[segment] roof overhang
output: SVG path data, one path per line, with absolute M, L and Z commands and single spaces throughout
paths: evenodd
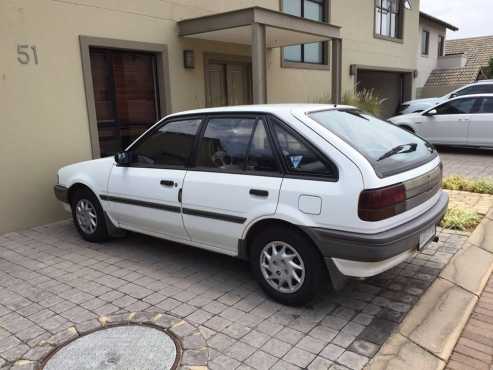
M 460 29 L 459 28 L 444 21 L 440 19 L 430 15 L 421 11 L 420 12 L 420 17 L 422 18 L 440 25 L 453 31 L 457 31 Z
M 183 20 L 178 22 L 178 32 L 180 36 L 205 40 L 247 45 L 252 45 L 252 24 L 265 24 L 266 32 L 266 48 L 272 48 L 337 39 L 341 39 L 340 27 L 325 23 L 302 18 L 260 7 L 248 8 Z

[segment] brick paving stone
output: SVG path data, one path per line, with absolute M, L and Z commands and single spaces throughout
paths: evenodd
M 272 338 L 261 348 L 268 353 L 280 358 L 284 356 L 292 347 L 292 345 L 282 341 L 275 338 Z
M 469 369 L 490 370 L 493 368 L 493 321 L 489 321 L 489 317 L 493 318 L 493 302 L 490 298 L 489 291 L 493 289 L 493 274 L 487 283 L 485 290 L 481 296 L 456 345 L 447 365 L 446 369 L 453 370 Z
M 332 361 L 333 361 L 337 360 L 344 351 L 345 349 L 336 345 L 332 344 L 328 344 L 323 350 L 320 354 L 323 357 Z
M 326 370 L 333 364 L 332 361 L 330 361 L 321 357 L 318 357 L 314 359 L 308 367 L 307 369 L 310 370 Z
M 256 351 L 255 353 L 248 358 L 245 362 L 246 364 L 250 366 L 254 369 L 261 370 L 267 370 L 271 368 L 277 361 L 278 359 L 275 357 L 262 351 Z
M 368 362 L 369 359 L 356 353 L 349 351 L 345 351 L 336 361 L 347 367 L 351 369 L 358 370 L 362 369 Z
M 302 369 L 347 369 L 338 359 L 345 353 L 346 365 L 362 357 L 369 358 L 388 336 L 390 331 L 427 289 L 446 262 L 461 248 L 468 235 L 439 229 L 441 240 L 388 272 L 365 281 L 350 281 L 342 291 L 322 293 L 311 305 L 296 308 L 283 306 L 269 299 L 253 281 L 246 262 L 192 248 L 177 248 L 175 244 L 135 234 L 106 243 L 103 247 L 82 241 L 69 221 L 0 236 L 0 358 L 5 351 L 11 358 L 74 325 L 80 333 L 99 326 L 98 317 L 110 315 L 125 317 L 130 313 L 152 313 L 171 314 L 186 322 L 172 329 L 183 336 L 187 347 L 194 349 L 201 345 L 207 345 L 210 369 L 243 369 L 270 368 L 279 370 Z M 493 318 L 483 306 L 491 302 L 485 299 L 474 319 Z M 474 328 L 466 332 L 463 342 L 467 343 L 480 335 Z M 493 340 L 482 334 L 479 338 L 484 346 Z M 198 327 L 204 339 L 199 340 L 191 332 Z M 205 356 L 200 352 L 190 352 L 187 362 L 194 356 Z M 475 205 L 475 200 L 461 200 Z
M 232 346 L 227 349 L 226 348 L 225 354 L 226 354 L 239 361 L 243 361 L 251 355 L 252 355 L 252 353 L 256 351 L 256 348 L 242 342 L 237 342 L 232 345 Z
M 295 346 L 299 348 L 312 353 L 317 354 L 326 346 L 327 342 L 309 336 L 305 336 L 304 338 L 299 341 Z
M 286 361 L 302 368 L 306 368 L 313 360 L 316 356 L 310 352 L 294 347 L 282 358 Z

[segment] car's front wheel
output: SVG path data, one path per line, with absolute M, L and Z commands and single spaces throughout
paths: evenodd
M 266 293 L 281 303 L 291 305 L 299 305 L 307 303 L 312 300 L 319 289 L 321 281 L 324 277 L 324 266 L 320 255 L 309 239 L 294 229 L 282 227 L 266 229 L 254 238 L 250 250 L 250 260 L 253 272 L 257 280 Z
M 77 190 L 71 198 L 71 204 L 73 220 L 76 227 L 83 239 L 92 242 L 101 242 L 109 239 L 104 216 L 104 212 L 97 198 L 90 190 L 83 188 Z

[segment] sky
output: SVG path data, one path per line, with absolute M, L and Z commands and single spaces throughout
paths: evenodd
M 458 27 L 460 31 L 454 32 L 448 29 L 447 38 L 452 39 L 489 35 L 493 35 L 493 0 L 420 0 L 421 4 L 420 7 L 422 11 L 445 21 Z

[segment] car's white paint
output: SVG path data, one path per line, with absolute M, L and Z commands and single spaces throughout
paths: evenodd
M 422 112 L 440 104 L 452 98 L 465 95 L 461 92 L 466 89 L 476 86 L 493 85 L 493 80 L 481 80 L 476 82 L 466 85 L 455 90 L 441 97 L 437 97 L 418 99 L 413 100 L 402 103 L 402 106 L 406 106 L 406 108 L 399 111 L 398 114 L 401 115 L 409 114 L 413 113 Z M 475 94 L 478 92 L 470 92 L 466 94 Z
M 117 167 L 112 157 L 70 165 L 59 170 L 59 184 L 69 188 L 76 183 L 86 184 L 97 196 L 104 195 L 125 197 L 179 207 L 226 214 L 247 219 L 243 224 L 203 218 L 184 213 L 177 213 L 110 202 L 101 200 L 102 207 L 117 227 L 171 240 L 234 256 L 238 254 L 238 241 L 245 238 L 248 232 L 257 222 L 268 219 L 280 220 L 296 225 L 373 234 L 395 227 L 413 219 L 424 213 L 438 201 L 440 193 L 419 206 L 397 216 L 378 222 L 365 222 L 358 218 L 358 198 L 363 189 L 382 187 L 411 179 L 427 173 L 439 165 L 439 158 L 415 169 L 382 179 L 378 177 L 370 163 L 356 150 L 337 136 L 309 118 L 306 113 L 316 110 L 334 109 L 334 105 L 265 105 L 255 106 L 216 108 L 183 112 L 187 114 L 198 114 L 218 112 L 260 112 L 274 114 L 306 138 L 337 165 L 340 179 L 336 182 L 322 181 L 308 181 L 300 178 L 252 176 L 196 171 Z M 350 276 L 368 276 L 392 267 L 405 256 L 401 255 L 377 264 L 354 264 L 339 260 L 337 264 L 343 274 Z M 247 192 L 253 187 L 268 190 L 268 198 L 259 199 Z M 163 179 L 176 181 L 177 187 L 163 188 L 158 182 Z M 183 187 L 182 203 L 177 202 L 177 191 Z M 175 114 L 165 118 L 179 116 Z
M 402 263 L 415 253 L 411 251 L 405 251 L 405 252 L 383 261 L 375 262 L 363 262 L 346 260 L 342 259 L 334 258 L 333 261 L 336 266 L 344 275 L 359 278 L 368 278 L 382 273 Z
M 493 113 L 446 114 L 440 115 L 433 114 L 434 110 L 445 104 L 454 101 L 473 98 L 477 99 L 484 98 L 493 98 L 493 94 L 478 94 L 476 95 L 466 95 L 454 98 L 444 102 L 423 112 L 392 117 L 389 121 L 401 127 L 408 127 L 421 136 L 434 144 L 443 145 L 466 146 L 489 147 L 493 147 Z

